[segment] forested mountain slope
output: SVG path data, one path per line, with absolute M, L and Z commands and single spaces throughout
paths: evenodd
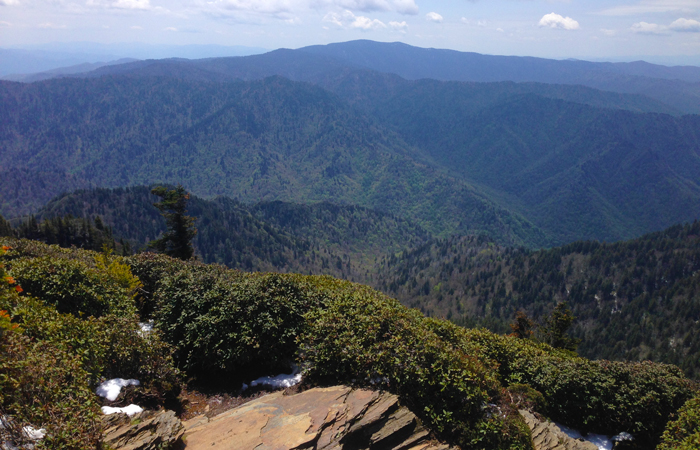
M 449 234 L 455 232 L 488 232 L 500 241 L 543 246 L 547 237 L 521 217 L 499 207 L 466 182 L 443 173 L 427 162 L 421 153 L 370 117 L 320 88 L 275 77 L 260 81 L 219 84 L 150 77 L 136 78 L 63 79 L 32 84 L 2 83 L 1 102 L 7 107 L 1 112 L 0 139 L 5 150 L 0 156 L 3 170 L 62 171 L 90 184 L 111 187 L 159 182 L 182 183 L 193 193 L 204 196 L 228 195 L 245 201 L 276 200 L 311 202 L 328 200 L 365 206 L 412 218 L 430 231 Z M 7 216 L 38 207 L 38 200 L 28 199 L 24 211 L 3 211 Z M 12 192 L 13 186 L 6 186 L 3 192 Z
M 476 94 L 478 87 L 454 83 L 447 84 L 424 80 L 400 92 L 375 107 L 375 113 L 407 142 L 423 150 L 438 164 L 454 175 L 486 188 L 507 207 L 519 212 L 549 234 L 558 245 L 578 239 L 620 240 L 627 239 L 697 218 L 700 210 L 700 116 L 673 117 L 661 114 L 638 114 L 612 109 L 602 109 L 530 94 L 514 95 L 501 101 L 486 102 L 483 94 Z
M 322 81 L 326 89 L 277 77 L 256 81 L 219 82 L 178 79 L 174 71 L 170 77 L 131 76 L 56 80 L 31 84 L 1 83 L 2 114 L 0 163 L 8 175 L 1 178 L 2 213 L 11 216 L 34 210 L 55 194 L 77 187 L 100 186 L 110 187 L 156 183 L 181 183 L 201 197 L 225 195 L 249 202 L 279 200 L 306 203 L 329 201 L 360 205 L 402 216 L 441 236 L 485 232 L 501 243 L 538 247 L 563 244 L 577 239 L 622 240 L 695 219 L 700 208 L 700 117 L 630 112 L 649 110 L 645 99 L 595 91 L 585 87 L 506 83 L 464 83 L 427 80 L 411 81 L 371 71 L 343 72 Z
M 696 379 L 700 376 L 700 231 L 700 222 L 680 225 L 630 241 L 609 244 L 587 241 L 576 242 L 565 246 L 536 252 L 497 246 L 483 238 L 465 237 L 434 241 L 411 251 L 386 259 L 378 272 L 378 288 L 431 315 L 447 317 L 459 323 L 481 323 L 501 332 L 507 332 L 516 312 L 521 309 L 540 322 L 561 301 L 567 301 L 576 317 L 572 334 L 582 340 L 578 351 L 586 357 L 633 360 L 649 359 L 677 364 Z
M 223 264 L 231 268 L 252 271 L 268 271 L 316 274 L 329 274 L 353 281 L 369 282 L 373 278 L 377 259 L 406 249 L 420 246 L 430 239 L 430 234 L 400 217 L 365 208 L 322 203 L 303 205 L 278 201 L 247 205 L 225 197 L 206 200 L 192 195 L 188 203 L 188 214 L 196 218 L 197 233 L 194 242 L 197 257 L 204 262 Z M 141 186 L 128 188 L 82 190 L 56 197 L 41 209 L 36 217 L 37 221 L 69 215 L 76 217 L 100 217 L 101 222 L 110 228 L 117 241 L 123 239 L 135 250 L 143 250 L 148 243 L 166 230 L 166 224 L 158 209 L 152 205 L 159 199 L 150 193 L 150 188 Z

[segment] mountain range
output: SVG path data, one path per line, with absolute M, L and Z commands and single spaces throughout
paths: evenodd
M 695 219 L 700 206 L 700 119 L 666 98 L 659 100 L 646 95 L 604 91 L 580 85 L 521 82 L 527 74 L 542 71 L 542 80 L 553 80 L 553 74 L 595 72 L 692 86 L 697 76 L 695 68 L 671 68 L 642 64 L 610 64 L 495 57 L 357 40 L 342 44 L 274 52 L 246 57 L 193 60 L 153 60 L 106 66 L 82 75 L 29 83 L 0 83 L 0 100 L 4 107 L 0 126 L 2 214 L 8 217 L 30 213 L 61 192 L 84 187 L 112 187 L 156 183 L 181 183 L 195 194 L 208 198 L 223 194 L 247 202 L 282 200 L 303 203 L 330 201 L 378 209 L 411 220 L 433 234 L 445 237 L 457 233 L 487 233 L 499 243 L 539 247 L 564 244 L 578 239 L 623 240 Z M 537 66 L 515 81 L 482 82 L 408 78 L 428 75 L 444 79 L 457 76 L 447 68 L 461 67 L 464 80 L 480 66 L 485 78 L 507 78 L 518 62 Z M 380 72 L 383 53 L 397 73 Z M 408 67 L 430 67 L 431 72 L 408 72 Z M 502 61 L 502 71 L 488 61 Z

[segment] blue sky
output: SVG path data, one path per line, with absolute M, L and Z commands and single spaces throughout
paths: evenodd
M 253 46 L 271 49 L 283 47 L 289 48 L 359 39 L 402 42 L 423 47 L 446 48 L 492 54 L 591 59 L 628 60 L 640 57 L 663 62 L 700 64 L 700 0 L 616 0 L 608 1 L 548 0 L 461 0 L 439 1 L 416 0 L 53 0 L 0 0 L 0 47 L 83 41 L 103 43 L 142 42 L 153 44 L 208 44 Z

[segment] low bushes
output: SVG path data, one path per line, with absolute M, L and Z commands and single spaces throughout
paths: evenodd
M 179 365 L 191 375 L 203 375 L 209 378 L 248 378 L 288 370 L 294 362 L 297 346 L 296 339 L 305 324 L 304 313 L 319 307 L 320 298 L 294 277 L 275 274 L 246 274 L 219 266 L 180 262 L 160 255 L 142 254 L 131 258 L 135 272 L 157 282 L 146 284 L 146 290 L 152 289 L 150 299 L 153 304 L 144 303 L 144 307 L 149 310 L 167 342 L 176 347 Z M 162 270 L 161 275 L 153 275 L 158 269 Z
M 99 418 L 99 399 L 94 392 L 96 386 L 102 379 L 117 377 L 139 379 L 144 387 L 138 389 L 139 400 L 154 406 L 176 398 L 180 388 L 180 377 L 172 362 L 171 347 L 163 342 L 157 330 L 145 335 L 141 330 L 132 295 L 138 281 L 120 259 L 92 252 L 68 251 L 27 241 L 2 241 L 0 245 L 14 247 L 0 252 L 0 260 L 9 270 L 9 275 L 0 273 L 0 280 L 11 280 L 14 286 L 0 287 L 0 375 L 0 413 L 7 415 L 19 426 L 30 425 L 47 429 L 47 436 L 39 442 L 46 448 L 96 448 L 101 433 Z M 42 283 L 41 271 L 51 267 L 69 267 L 70 271 L 57 270 Z M 33 290 L 46 296 L 49 301 L 29 295 L 24 282 L 34 286 Z M 102 313 L 98 317 L 85 315 L 83 310 Z M 58 312 L 59 305 L 69 310 L 64 313 Z M 96 282 L 91 290 L 86 288 Z
M 634 363 L 627 362 L 593 361 L 578 357 L 567 351 L 556 350 L 546 345 L 523 339 L 496 335 L 485 330 L 467 330 L 445 322 L 431 321 L 432 328 L 447 341 L 459 347 L 472 348 L 477 345 L 486 358 L 498 364 L 499 378 L 504 385 L 526 384 L 542 393 L 548 405 L 544 412 L 561 422 L 585 432 L 591 431 L 613 435 L 623 431 L 632 433 L 644 448 L 653 448 L 657 442 L 669 417 L 697 392 L 697 385 L 684 377 L 682 371 L 674 366 L 648 362 Z
M 469 448 L 530 449 L 531 444 L 527 427 L 507 403 L 488 405 L 499 401 L 501 389 L 491 369 L 483 366 L 476 356 L 449 347 L 422 324 L 424 319 L 418 312 L 406 309 L 397 302 L 367 287 L 326 277 L 275 274 L 243 273 L 216 266 L 179 262 L 155 255 L 143 254 L 130 258 L 134 272 L 145 280 L 145 289 L 152 292 L 151 304 L 145 303 L 165 337 L 176 349 L 179 365 L 190 373 L 211 375 L 215 373 L 235 379 L 243 373 L 250 377 L 272 373 L 297 360 L 302 366 L 307 382 L 313 384 L 345 383 L 386 388 L 400 395 L 428 425 Z
M 33 241 L 22 240 L 14 241 L 11 249 L 4 257 L 14 278 L 20 283 L 25 293 L 41 299 L 45 303 L 54 305 L 59 312 L 72 314 L 78 316 L 93 316 L 97 317 L 107 314 L 126 316 L 134 315 L 136 311 L 133 299 L 140 285 L 121 258 L 84 250 L 72 250 L 62 249 L 56 246 L 49 246 Z
M 568 425 L 587 431 L 611 434 L 626 431 L 635 435 L 642 448 L 653 448 L 670 416 L 698 390 L 676 367 L 657 364 L 590 361 L 540 343 L 498 335 L 482 330 L 468 330 L 441 320 L 430 319 L 365 286 L 327 277 L 236 272 L 220 266 L 178 261 L 161 255 L 143 254 L 124 259 L 82 250 L 64 250 L 26 241 L 15 241 L 15 249 L 0 259 L 8 264 L 12 276 L 0 291 L 0 338 L 4 357 L 0 361 L 0 384 L 14 377 L 22 382 L 2 386 L 1 407 L 19 420 L 49 429 L 51 436 L 64 436 L 57 446 L 91 446 L 91 415 L 95 410 L 94 385 L 104 377 L 140 378 L 150 399 L 157 403 L 176 395 L 180 380 L 173 361 L 190 376 L 198 376 L 204 381 L 216 375 L 230 383 L 276 373 L 295 363 L 300 364 L 309 385 L 344 383 L 387 389 L 399 395 L 427 425 L 466 449 L 531 449 L 529 430 L 514 407 L 528 406 Z M 76 392 L 91 398 L 75 416 L 84 418 L 85 429 L 68 419 L 53 421 L 38 409 L 25 416 L 17 411 L 19 398 L 30 395 L 31 378 L 45 371 L 57 397 L 44 397 L 49 409 L 64 403 L 67 411 L 81 406 L 68 400 Z M 697 407 L 689 404 L 665 439 L 692 439 Z M 155 321 L 157 329 L 147 335 L 140 331 L 136 310 Z M 30 283 L 32 296 L 12 290 L 10 282 Z M 62 357 L 76 377 L 67 379 L 54 358 Z
M 479 361 L 478 355 L 466 353 L 447 345 L 425 326 L 423 316 L 415 310 L 410 310 L 366 287 L 356 285 L 341 294 L 328 299 L 325 308 L 309 312 L 306 317 L 309 325 L 300 339 L 301 345 L 300 356 L 306 375 L 311 382 L 324 383 L 344 383 L 369 386 L 374 384 L 388 389 L 400 395 L 424 421 L 437 431 L 457 442 L 464 448 L 479 448 L 524 449 L 531 448 L 529 429 L 507 403 L 488 405 L 499 400 L 501 390 L 493 372 Z
M 662 437 L 658 450 L 695 450 L 700 448 L 700 397 L 695 397 L 687 402 L 679 411 L 675 420 L 670 421 L 667 425 Z

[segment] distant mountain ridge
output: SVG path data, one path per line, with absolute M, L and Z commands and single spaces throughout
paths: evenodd
M 181 61 L 147 61 L 100 69 L 80 76 L 100 76 L 110 74 L 156 75 L 222 81 L 237 79 L 251 80 L 278 75 L 294 80 L 322 84 L 325 79 L 336 77 L 338 72 L 362 69 L 394 74 L 410 80 L 428 78 L 445 81 L 491 82 L 504 81 L 575 85 L 580 85 L 611 92 L 642 95 L 665 104 L 667 108 L 686 114 L 700 114 L 700 68 L 692 66 L 668 67 L 643 62 L 627 63 L 601 63 L 573 60 L 554 60 L 541 58 L 487 55 L 450 50 L 421 48 L 397 42 L 388 43 L 361 40 L 341 43 L 306 47 L 295 50 L 282 49 L 255 56 Z

